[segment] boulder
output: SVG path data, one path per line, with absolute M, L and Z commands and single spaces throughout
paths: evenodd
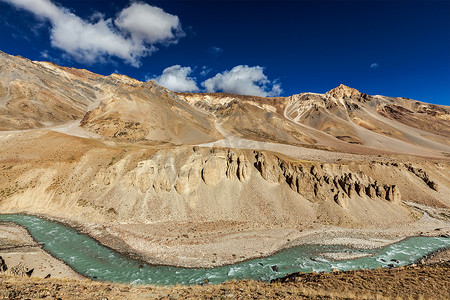
M 31 277 L 32 273 L 33 275 L 34 269 L 34 268 L 30 270 L 28 270 L 25 272 L 28 277 Z
M 0 272 L 6 272 L 8 269 L 6 263 L 2 257 L 0 255 Z

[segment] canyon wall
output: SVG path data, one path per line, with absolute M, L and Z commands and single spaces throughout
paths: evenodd
M 197 221 L 233 220 L 261 224 L 280 224 L 296 226 L 308 222 L 349 226 L 386 225 L 411 221 L 416 217 L 401 201 L 412 201 L 448 208 L 448 166 L 437 163 L 420 164 L 374 161 L 323 163 L 298 160 L 268 151 L 191 147 L 170 147 L 159 149 L 126 148 L 108 147 L 102 144 L 93 145 L 87 140 L 58 135 L 59 139 L 71 139 L 70 151 L 49 150 L 45 159 L 34 161 L 32 149 L 28 149 L 29 155 L 22 153 L 21 160 L 7 159 L 1 161 L 0 206 L 4 212 L 25 212 L 42 213 L 84 221 L 107 222 L 126 222 Z

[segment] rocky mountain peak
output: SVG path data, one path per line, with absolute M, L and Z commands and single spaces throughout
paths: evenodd
M 112 73 L 109 77 L 120 82 L 122 82 L 126 84 L 135 85 L 140 85 L 144 83 L 136 79 L 129 77 L 130 76 L 120 74 Z
M 346 98 L 350 98 L 354 96 L 361 96 L 361 93 L 357 90 L 353 88 L 340 84 L 339 86 L 331 90 L 326 93 L 327 96 L 331 96 L 337 99 Z

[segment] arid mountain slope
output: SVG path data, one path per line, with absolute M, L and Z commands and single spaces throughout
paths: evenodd
M 450 109 L 445 106 L 433 105 L 407 99 L 368 95 L 342 85 L 324 94 L 304 93 L 290 97 L 268 98 L 221 94 L 201 94 L 173 93 L 152 82 L 144 83 L 122 75 L 100 76 L 87 71 L 61 67 L 48 62 L 33 62 L 23 58 L 0 53 L 0 130 L 12 130 L 48 127 L 74 121 L 81 121 L 81 127 L 106 138 L 128 141 L 200 144 L 231 137 L 249 140 L 319 148 L 346 152 L 375 154 L 374 150 L 384 153 L 394 153 L 439 156 L 444 157 L 450 153 L 449 135 Z
M 450 126 L 450 109 L 445 106 L 434 105 L 403 98 L 395 98 L 380 96 L 372 96 L 361 93 L 355 89 L 341 85 L 325 94 L 305 93 L 284 98 L 267 98 L 220 94 L 179 94 L 183 99 L 189 103 L 212 113 L 216 116 L 217 121 L 223 129 L 241 138 L 253 140 L 323 148 L 346 152 L 369 154 L 380 153 L 397 153 L 421 155 L 425 152 L 434 156 L 445 156 L 450 154 L 449 130 Z
M 207 114 L 201 112 L 182 101 L 174 94 L 152 82 L 144 83 L 122 75 L 113 74 L 107 77 L 95 74 L 88 71 L 62 67 L 46 62 L 34 62 L 20 57 L 16 57 L 0 52 L 0 130 L 15 130 L 49 127 L 79 120 L 83 128 L 105 137 L 131 141 L 171 142 L 178 144 L 209 142 L 220 136 L 212 125 L 212 118 Z
M 212 118 L 207 113 L 199 111 L 182 101 L 173 93 L 151 82 L 145 83 L 138 82 L 135 86 L 122 82 L 115 82 L 116 88 L 109 98 L 100 102 L 99 106 L 86 114 L 81 122 L 81 127 L 99 134 L 104 137 L 130 141 L 143 141 L 172 142 L 178 144 L 194 144 L 213 140 L 220 136 L 212 124 Z
M 376 148 L 401 152 L 402 148 L 406 148 L 410 145 L 435 149 L 439 151 L 448 151 L 449 142 L 448 133 L 450 110 L 445 107 L 416 102 L 423 110 L 412 111 L 405 107 L 411 106 L 414 101 L 401 98 L 393 98 L 363 94 L 354 89 L 342 85 L 328 92 L 324 95 L 304 94 L 293 96 L 286 110 L 286 116 L 293 121 L 318 129 L 344 141 L 351 143 L 360 144 Z M 435 127 L 431 126 L 429 119 L 431 112 L 435 113 Z M 408 125 L 415 121 L 414 129 L 405 125 L 407 119 L 411 120 Z
M 0 130 L 12 130 L 36 128 L 60 124 L 82 118 L 92 103 L 99 97 L 99 89 L 95 86 L 103 80 L 102 76 L 94 74 L 88 71 L 62 67 L 46 62 L 33 62 L 24 58 L 11 56 L 0 51 Z

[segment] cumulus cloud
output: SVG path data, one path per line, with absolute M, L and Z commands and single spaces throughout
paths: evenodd
M 67 9 L 56 5 L 50 0 L 1 0 L 21 9 L 27 10 L 42 19 L 47 20 L 51 23 L 50 37 L 52 46 L 63 50 L 78 60 L 88 62 L 102 61 L 107 56 L 115 56 L 136 67 L 140 66 L 140 59 L 157 50 L 156 45 L 161 44 L 165 45 L 176 42 L 183 34 L 178 17 L 167 13 L 161 9 L 144 3 L 134 2 L 119 13 L 116 19 L 105 19 L 101 13 L 95 13 L 91 20 L 84 20 L 74 14 Z
M 379 66 L 380 65 L 376 62 L 375 62 L 371 64 L 370 67 L 372 69 L 377 69 Z
M 282 90 L 280 85 L 274 81 L 270 81 L 264 73 L 264 69 L 259 66 L 250 67 L 246 65 L 239 65 L 230 70 L 215 75 L 215 76 L 204 81 L 202 85 L 207 92 L 215 92 L 220 91 L 228 93 L 247 95 L 253 95 L 266 97 L 269 96 L 277 96 L 281 94 Z
M 129 32 L 133 40 L 138 42 L 145 41 L 149 43 L 172 42 L 176 42 L 178 38 L 184 35 L 180 22 L 178 17 L 165 12 L 160 8 L 141 3 L 133 3 L 131 6 L 121 11 L 118 17 L 115 21 L 116 26 L 122 30 Z
M 179 65 L 175 65 L 165 69 L 160 76 L 151 79 L 160 85 L 165 87 L 172 91 L 177 92 L 194 92 L 199 90 L 199 89 L 194 78 L 188 76 L 192 73 L 192 69 L 189 67 L 182 67 Z

